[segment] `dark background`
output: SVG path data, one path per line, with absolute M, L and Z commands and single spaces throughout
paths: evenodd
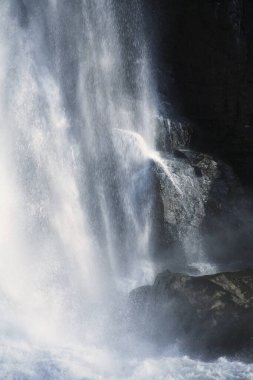
M 253 185 L 252 167 L 253 163 L 253 1 L 247 0 L 143 0 L 143 4 L 146 14 L 146 33 L 150 42 L 155 62 L 153 73 L 157 80 L 161 103 L 161 112 L 174 117 L 184 117 L 193 122 L 194 126 L 194 133 L 192 142 L 193 148 L 213 155 L 226 161 L 232 166 L 245 188 L 252 189 Z

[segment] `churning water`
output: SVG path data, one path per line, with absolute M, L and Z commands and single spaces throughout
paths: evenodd
M 251 367 L 240 364 L 230 364 L 223 359 L 214 365 L 194 362 L 186 358 L 148 358 L 152 349 L 143 346 L 131 336 L 125 336 L 119 322 L 124 318 L 119 301 L 133 287 L 152 279 L 151 240 L 152 179 L 150 172 L 150 160 L 154 160 L 169 174 L 167 167 L 154 150 L 154 133 L 155 100 L 149 69 L 149 60 L 141 23 L 140 10 L 136 1 L 90 0 L 0 0 L 0 171 L 1 175 L 0 192 L 0 327 L 1 331 L 0 362 L 0 379 L 163 379 L 198 378 L 205 372 L 207 378 L 251 379 Z

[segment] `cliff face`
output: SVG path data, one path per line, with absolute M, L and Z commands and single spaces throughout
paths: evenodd
M 153 165 L 156 187 L 156 200 L 153 214 L 156 246 L 154 255 L 158 262 L 158 270 L 165 268 L 178 271 L 191 271 L 195 269 L 202 271 L 207 263 L 216 266 L 212 270 L 237 269 L 253 265 L 252 257 L 253 235 L 252 204 L 231 166 L 211 155 L 190 149 L 192 138 L 192 131 L 196 126 L 182 120 L 177 122 L 160 118 L 157 127 L 157 147 L 166 166 L 166 170 L 157 162 Z
M 224 355 L 252 360 L 253 270 L 227 273 L 229 271 L 252 267 L 253 228 L 251 190 L 247 193 L 245 189 L 253 190 L 253 22 L 253 2 L 249 0 L 150 0 L 147 10 L 147 28 L 153 48 L 155 58 L 156 76 L 158 80 L 162 114 L 168 116 L 158 122 L 157 147 L 167 167 L 167 173 L 161 165 L 154 165 L 158 205 L 155 209 L 156 237 L 158 244 L 156 248 L 157 267 L 167 268 L 181 273 L 164 272 L 158 275 L 153 286 L 145 286 L 134 290 L 130 296 L 131 316 L 135 330 L 146 339 L 166 347 L 174 343 L 185 353 L 211 359 Z M 196 269 L 202 272 L 227 271 L 202 277 Z M 215 264 L 210 268 L 204 264 Z
M 230 163 L 244 184 L 251 187 L 253 183 L 253 176 L 249 175 L 252 169 L 253 161 L 253 27 L 252 19 L 253 15 L 253 3 L 249 0 L 191 0 L 162 0 L 158 1 L 152 0 L 149 4 L 147 30 L 153 42 L 153 49 L 157 60 L 156 65 L 157 69 L 155 73 L 157 77 L 163 105 L 170 115 L 183 116 L 194 122 L 195 127 L 194 136 L 192 140 L 193 148 L 216 156 Z

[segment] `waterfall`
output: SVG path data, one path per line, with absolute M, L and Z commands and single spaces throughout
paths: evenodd
M 138 4 L 134 1 L 122 3 L 120 8 L 113 0 L 48 0 L 44 1 L 16 0 L 2 0 L 1 5 L 0 49 L 1 67 L 0 77 L 1 159 L 1 201 L 0 278 L 1 304 L 7 317 L 2 326 L 7 335 L 14 329 L 36 341 L 58 339 L 61 334 L 81 336 L 87 332 L 84 324 L 111 297 L 112 291 L 120 291 L 143 281 L 149 274 L 150 216 L 152 184 L 147 153 L 131 140 L 131 134 L 138 136 L 153 151 L 155 104 L 150 86 L 149 65 Z M 138 32 L 124 26 L 127 22 L 122 10 L 128 11 Z
M 156 129 L 158 108 L 143 17 L 144 9 L 142 0 L 0 0 L 0 11 L 0 227 L 0 379 L 39 380 L 138 380 L 198 378 L 251 379 L 253 366 L 220 359 L 214 363 L 205 363 L 182 356 L 176 347 L 168 347 L 168 352 L 162 353 L 150 342 L 142 341 L 129 321 L 130 313 L 126 302 L 130 289 L 152 282 L 156 266 L 154 258 L 154 235 L 165 231 L 155 219 L 161 210 L 162 195 L 167 206 L 173 205 L 167 209 L 167 228 L 174 211 L 185 220 L 176 224 L 175 230 L 189 258 L 188 265 L 204 259 L 196 237 L 193 233 L 206 196 L 194 175 L 194 168 L 185 161 L 178 160 L 164 148 L 163 154 L 156 151 L 158 136 Z M 160 202 L 156 200 L 158 181 L 160 185 Z M 185 138 L 183 129 L 180 138 Z

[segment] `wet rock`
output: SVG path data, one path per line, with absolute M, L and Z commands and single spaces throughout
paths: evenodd
M 214 358 L 222 355 L 252 357 L 253 329 L 252 321 L 253 315 L 253 270 L 247 271 L 231 272 L 195 277 L 180 273 L 173 273 L 166 271 L 158 275 L 153 286 L 140 287 L 130 293 L 130 302 L 134 324 L 137 329 L 144 337 L 154 339 L 161 345 L 168 346 L 174 343 L 178 344 L 185 352 L 202 357 Z
M 176 151 L 181 155 L 163 154 L 162 164 L 156 163 L 154 169 L 157 180 L 157 199 L 159 199 L 159 217 L 161 226 L 158 238 L 161 242 L 159 252 L 161 260 L 167 260 L 167 265 L 174 270 L 178 270 L 186 264 L 191 265 L 196 262 L 224 260 L 239 253 L 233 251 L 231 241 L 237 232 L 238 226 L 242 227 L 245 213 L 246 204 L 240 201 L 244 195 L 239 180 L 229 165 L 208 155 L 184 149 Z M 224 251 L 221 253 L 218 246 Z M 222 231 L 224 235 L 220 236 Z
M 186 119 L 180 118 L 182 119 L 172 119 L 160 117 L 157 119 L 156 132 L 156 146 L 157 150 L 167 152 L 173 152 L 178 149 L 189 148 L 191 140 L 193 131 L 193 126 L 191 122 Z

